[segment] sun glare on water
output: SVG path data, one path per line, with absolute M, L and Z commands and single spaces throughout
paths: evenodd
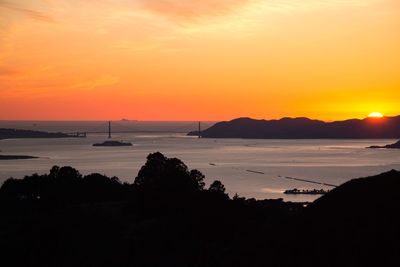
M 377 112 L 373 112 L 369 114 L 368 117 L 371 118 L 382 118 L 383 116 L 381 113 Z

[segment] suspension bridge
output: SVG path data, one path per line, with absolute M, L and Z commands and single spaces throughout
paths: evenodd
M 63 133 L 67 134 L 72 137 L 77 137 L 84 138 L 91 134 L 101 134 L 103 133 L 107 135 L 110 140 L 113 134 L 140 133 L 185 133 L 192 132 L 200 138 L 201 138 L 202 122 L 190 122 L 182 124 L 182 123 L 173 127 L 164 127 L 167 129 L 162 129 L 162 127 L 153 127 L 157 129 L 143 129 L 147 127 L 136 123 L 131 121 L 127 122 L 122 121 L 108 121 L 106 122 L 102 122 L 97 125 L 93 125 L 86 127 L 81 125 L 76 126 L 82 129 L 78 131 L 64 131 Z M 82 128 L 87 128 L 83 130 Z
M 84 138 L 91 134 L 103 134 L 109 138 L 107 139 L 112 139 L 112 134 L 141 133 L 186 133 L 191 132 L 199 138 L 201 138 L 202 129 L 207 128 L 214 123 L 191 122 L 183 123 L 178 123 L 179 125 L 164 127 L 150 127 L 143 124 L 143 122 L 133 121 L 105 121 L 97 123 L 90 122 L 90 125 L 68 125 L 68 128 L 76 127 L 80 131 L 64 131 L 63 133 L 67 134 L 72 137 Z M 278 175 L 277 178 L 281 179 L 292 180 L 304 183 L 314 184 L 324 186 L 333 187 L 337 187 L 337 185 L 311 179 L 300 178 Z M 247 169 L 232 168 L 238 170 L 236 171 L 251 173 L 255 175 L 267 175 L 263 171 Z M 218 164 L 214 163 L 210 163 L 211 166 L 218 167 Z M 39 125 L 42 127 L 50 127 L 50 125 Z M 154 121 L 154 125 L 158 124 Z

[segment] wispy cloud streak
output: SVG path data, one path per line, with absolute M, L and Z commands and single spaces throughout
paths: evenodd
M 226 15 L 243 6 L 250 2 L 254 2 L 254 0 L 213 0 L 191 1 L 169 0 L 142 0 L 140 4 L 142 7 L 150 11 L 161 14 L 174 19 L 194 19 L 202 17 Z
M 0 9 L 6 9 L 28 17 L 35 20 L 52 23 L 56 21 L 55 20 L 52 16 L 42 12 L 17 5 L 17 4 L 5 1 L 0 1 Z

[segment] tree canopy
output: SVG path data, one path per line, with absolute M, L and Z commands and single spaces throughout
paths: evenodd
M 180 160 L 176 158 L 168 158 L 159 152 L 156 152 L 148 155 L 146 163 L 140 170 L 134 182 L 135 187 L 144 191 L 150 191 L 174 193 L 189 193 L 203 190 L 205 185 L 204 180 L 205 176 L 198 170 L 189 170 L 187 166 Z

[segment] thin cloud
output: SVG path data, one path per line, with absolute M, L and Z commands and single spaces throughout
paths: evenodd
M 120 78 L 116 76 L 112 75 L 103 75 L 101 76 L 90 80 L 82 81 L 78 82 L 67 87 L 70 89 L 74 89 L 87 90 L 87 91 L 96 89 L 100 87 L 105 87 L 115 85 L 119 83 L 120 82 Z
M 0 8 L 7 9 L 15 12 L 30 18 L 36 20 L 44 22 L 53 23 L 55 22 L 55 19 L 51 16 L 42 12 L 27 8 L 19 6 L 13 3 L 4 1 L 0 1 Z
M 195 0 L 137 0 L 140 5 L 145 9 L 153 12 L 161 14 L 174 19 L 195 19 L 200 17 L 219 16 L 231 13 L 252 3 L 257 3 L 261 7 L 266 7 L 272 10 L 305 10 L 334 7 L 365 6 L 373 2 L 381 1 L 379 0 L 263 0 L 201 0 L 203 1 Z
M 13 76 L 19 74 L 19 71 L 14 69 L 4 68 L 0 67 L 0 80 L 2 77 L 6 77 Z
M 177 19 L 194 19 L 202 17 L 213 16 L 218 16 L 228 14 L 250 2 L 255 0 L 207 0 L 197 1 L 165 0 L 142 0 L 140 4 L 142 7 L 150 11 L 164 15 L 170 18 Z

